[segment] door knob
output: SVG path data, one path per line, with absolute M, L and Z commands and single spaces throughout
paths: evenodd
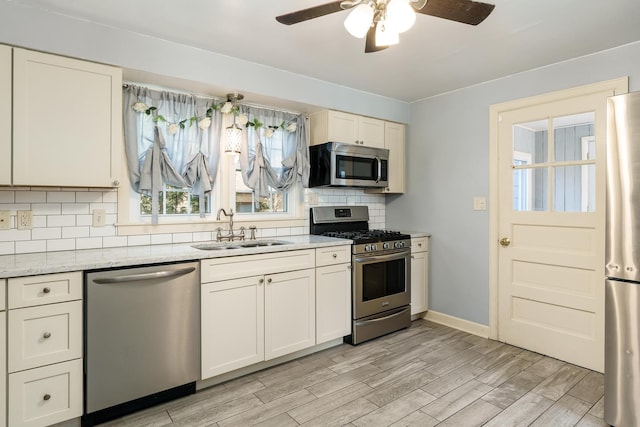
M 511 242 L 509 238 L 508 237 L 504 237 L 500 239 L 499 242 L 501 246 L 505 247 L 509 246 Z

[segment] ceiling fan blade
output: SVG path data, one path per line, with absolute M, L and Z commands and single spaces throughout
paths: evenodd
M 493 10 L 496 5 L 470 0 L 427 0 L 426 5 L 415 12 L 472 25 L 477 25 L 483 21 Z
M 342 1 L 333 1 L 331 2 L 285 14 L 276 17 L 276 20 L 281 23 L 286 25 L 290 25 L 302 22 L 344 10 L 341 6 Z
M 375 52 L 386 49 L 389 46 L 376 46 L 375 39 L 375 35 L 378 22 L 376 24 L 370 27 L 368 31 L 366 36 L 365 49 L 365 53 L 370 53 Z

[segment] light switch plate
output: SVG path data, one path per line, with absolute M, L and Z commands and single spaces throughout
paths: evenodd
M 16 217 L 17 226 L 16 228 L 20 230 L 27 230 L 32 229 L 33 223 L 33 214 L 30 210 L 28 211 L 17 211 L 17 219 Z
M 104 227 L 105 225 L 105 221 L 106 213 L 105 209 L 94 209 L 92 212 L 93 217 L 92 220 L 92 226 L 95 227 Z
M 476 211 L 482 211 L 486 210 L 486 198 L 484 197 L 474 197 L 473 200 L 473 209 Z
M 11 227 L 11 211 L 7 210 L 3 210 L 1 211 L 0 212 L 0 230 L 9 230 Z

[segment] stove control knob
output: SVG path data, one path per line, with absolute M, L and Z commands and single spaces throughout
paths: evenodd
M 396 247 L 394 248 L 403 248 L 405 245 L 403 241 L 398 241 L 400 242 L 395 242 L 394 246 Z
M 373 251 L 377 251 L 378 249 L 377 244 L 372 244 L 371 246 L 371 250 Z
M 383 249 L 389 249 L 389 243 L 383 243 Z
M 364 248 L 365 252 L 367 251 L 371 251 L 371 246 L 369 245 L 365 245 Z

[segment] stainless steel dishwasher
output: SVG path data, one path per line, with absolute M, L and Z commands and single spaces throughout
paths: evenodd
M 85 275 L 85 412 L 82 421 L 83 426 L 91 426 L 155 404 L 195 392 L 195 382 L 200 377 L 200 270 L 198 262 L 191 262 L 133 268 L 90 272 Z

